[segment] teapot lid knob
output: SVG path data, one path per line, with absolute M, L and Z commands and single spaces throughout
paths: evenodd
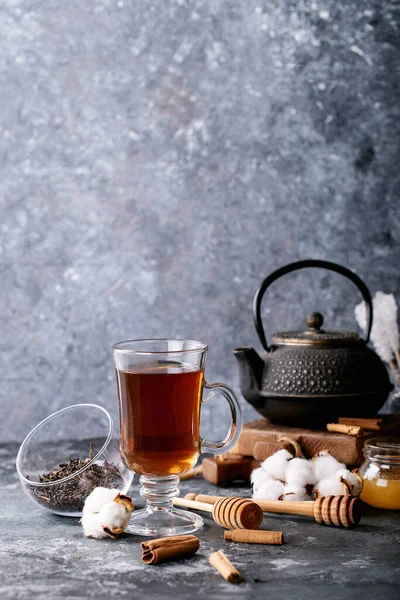
M 324 320 L 322 314 L 317 312 L 314 312 L 309 315 L 308 315 L 306 320 L 307 324 L 307 325 L 310 329 L 319 330 L 322 326 Z

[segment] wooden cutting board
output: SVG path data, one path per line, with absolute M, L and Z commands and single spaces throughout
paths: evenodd
M 363 460 L 363 446 L 366 438 L 385 435 L 400 435 L 400 420 L 398 416 L 391 419 L 385 417 L 379 432 L 368 432 L 362 437 L 357 438 L 346 434 L 283 426 L 272 424 L 266 419 L 261 419 L 245 424 L 239 439 L 232 452 L 246 456 L 254 456 L 255 445 L 259 442 L 277 442 L 282 435 L 297 442 L 301 447 L 304 457 L 310 458 L 322 450 L 327 450 L 338 460 L 349 466 L 359 466 Z

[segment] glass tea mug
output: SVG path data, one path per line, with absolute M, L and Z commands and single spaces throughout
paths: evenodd
M 203 379 L 207 350 L 207 345 L 195 341 L 171 339 L 143 339 L 120 342 L 112 346 L 117 377 L 120 417 L 120 450 L 123 461 L 128 468 L 140 475 L 141 495 L 148 502 L 143 510 L 134 511 L 127 532 L 145 536 L 161 536 L 185 534 L 198 530 L 204 523 L 199 515 L 175 508 L 172 503 L 173 498 L 179 495 L 179 475 L 196 465 L 200 453 L 221 454 L 232 448 L 240 435 L 242 424 L 242 412 L 239 400 L 229 387 L 221 383 L 209 384 Z M 202 404 L 219 392 L 228 402 L 232 419 L 229 433 L 222 442 L 207 442 L 200 437 L 200 413 Z M 203 389 L 213 390 L 203 399 Z

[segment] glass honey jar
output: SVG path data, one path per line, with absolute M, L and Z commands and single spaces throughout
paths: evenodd
M 383 438 L 372 438 L 366 441 L 364 445 L 364 461 L 358 471 L 363 480 L 363 487 L 360 497 L 364 502 L 371 506 L 384 509 L 400 509 L 400 438 Z

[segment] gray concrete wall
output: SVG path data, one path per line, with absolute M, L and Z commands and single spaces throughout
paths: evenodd
M 59 407 L 82 401 L 98 402 L 116 412 L 116 394 L 110 344 L 123 338 L 177 336 L 203 340 L 209 344 L 208 379 L 225 381 L 237 388 L 237 371 L 231 348 L 257 341 L 251 318 L 251 298 L 261 279 L 278 266 L 300 258 L 325 258 L 345 264 L 360 274 L 373 291 L 382 289 L 400 294 L 399 117 L 399 3 L 391 0 L 339 1 L 223 0 L 99 0 L 95 3 L 79 0 L 38 2 L 5 0 L 0 8 L 0 215 L 1 331 L 0 440 L 20 440 L 35 423 Z M 351 285 L 337 276 L 317 271 L 290 276 L 273 286 L 264 303 L 268 331 L 302 326 L 306 313 L 318 308 L 325 314 L 327 328 L 354 327 L 353 308 L 360 297 Z M 224 431 L 222 402 L 205 408 L 203 418 L 206 435 L 219 437 Z M 245 408 L 246 420 L 255 416 L 250 408 Z

